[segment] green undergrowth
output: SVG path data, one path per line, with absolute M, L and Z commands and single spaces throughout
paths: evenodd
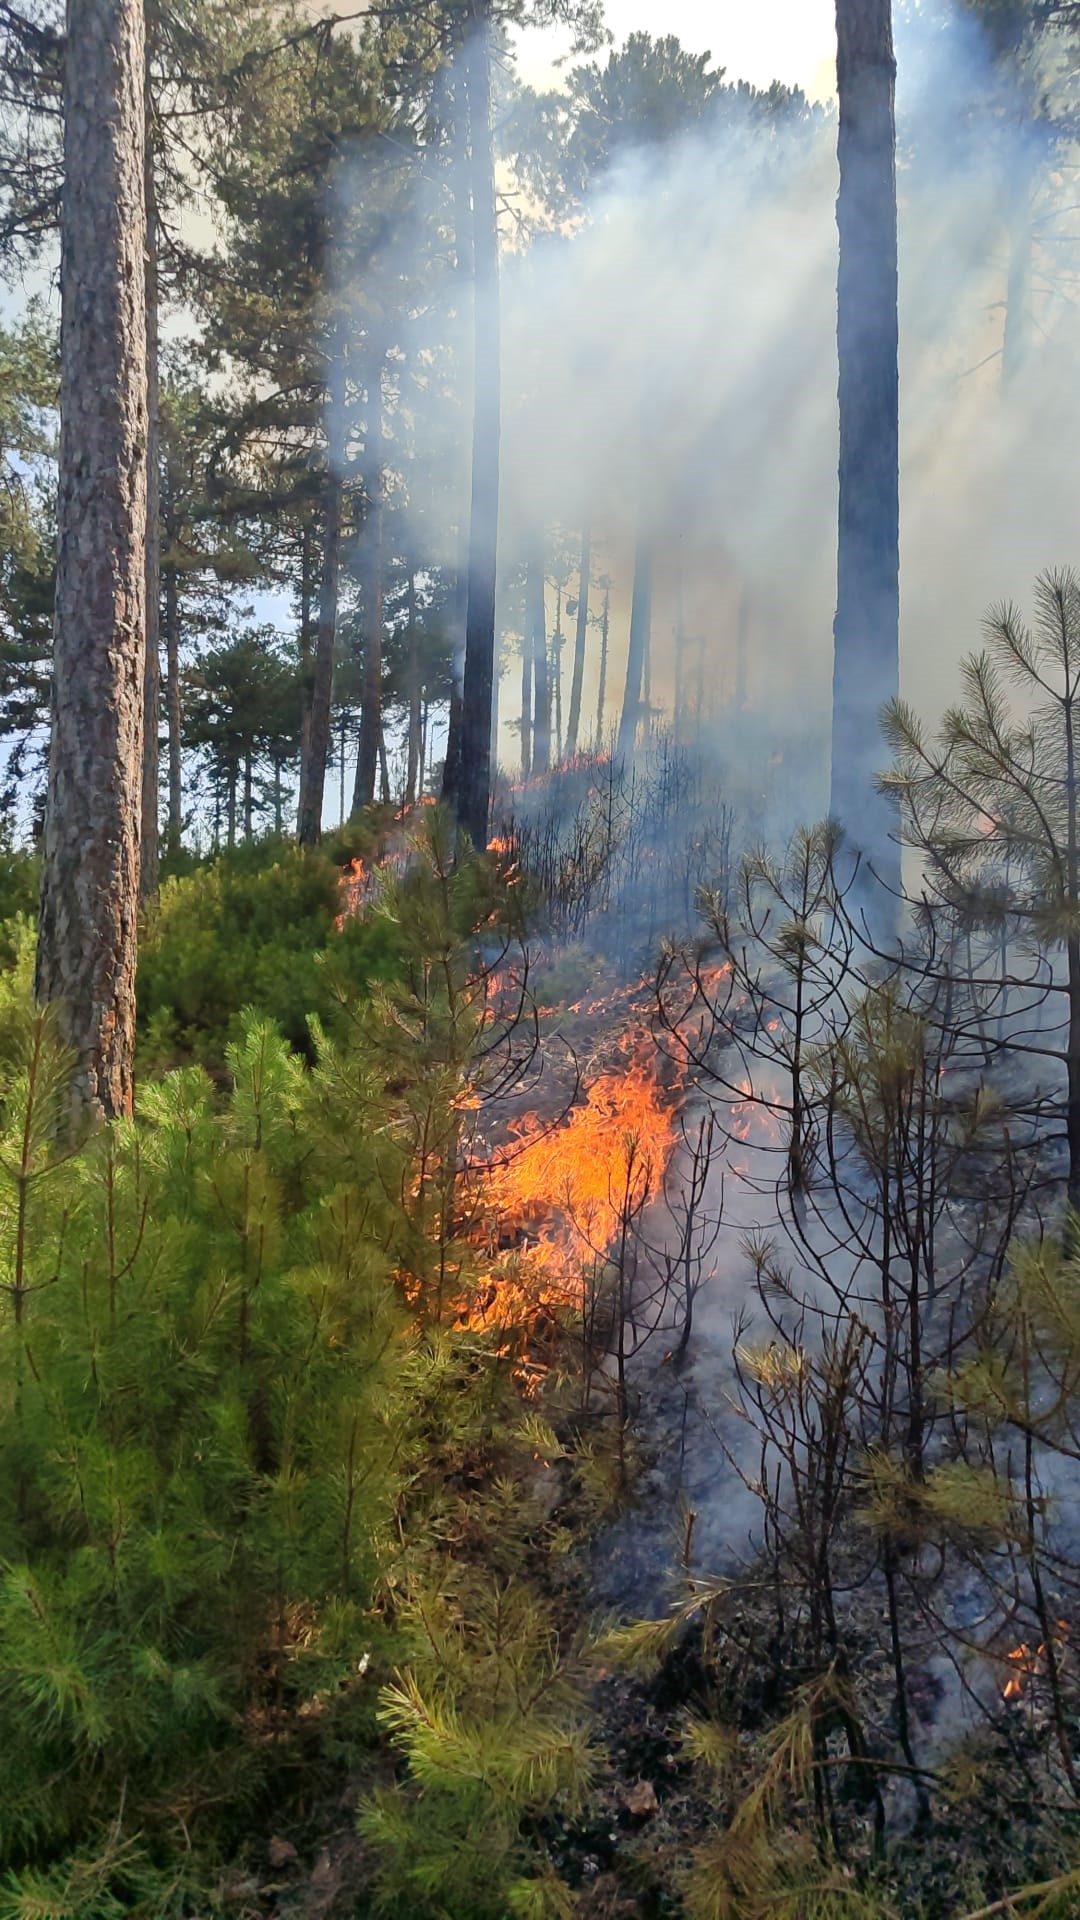
M 271 840 L 251 843 L 164 881 L 141 941 L 138 982 L 139 1062 L 144 1071 L 159 1072 L 192 1060 L 219 1069 L 227 1046 L 239 1036 L 245 1008 L 255 1005 L 274 1022 L 294 1049 L 310 1055 L 309 1018 L 315 1014 L 326 1024 L 338 1024 L 341 1004 L 369 993 L 373 984 L 400 975 L 403 958 L 391 915 L 379 912 L 341 919 L 341 866 L 333 848 L 303 852 L 288 842 Z
M 486 862 L 454 858 L 445 826 L 435 821 L 408 876 L 386 891 L 387 936 L 402 959 L 395 975 L 343 1005 L 334 1035 L 314 1024 L 309 1068 L 263 1011 L 243 1013 L 227 1046 L 225 1091 L 196 1063 L 142 1083 L 135 1117 L 63 1147 L 71 1068 L 50 1013 L 28 999 L 29 944 L 0 989 L 0 1860 L 0 1920 L 82 1920 L 256 1912 L 270 1834 L 303 1857 L 325 1801 L 354 1808 L 359 1864 L 337 1910 L 458 1920 L 563 1914 L 568 1902 L 534 1835 L 551 1807 L 577 1805 L 593 1767 L 580 1682 L 583 1653 L 558 1567 L 573 1544 L 562 1507 L 574 1488 L 574 1527 L 590 1526 L 590 1504 L 555 1372 L 525 1402 L 503 1341 L 469 1326 L 475 1255 L 459 1235 L 462 1127 L 483 1092 L 492 1037 L 470 956 L 503 925 L 505 902 Z M 284 861 L 258 874 L 268 929 L 291 871 Z M 164 904 L 162 942 L 179 938 L 180 904 Z M 308 904 L 315 922 L 331 904 L 313 877 Z M 221 878 L 195 876 L 190 903 Z

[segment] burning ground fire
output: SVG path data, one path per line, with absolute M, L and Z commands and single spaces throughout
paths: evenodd
M 1045 1642 L 1034 1648 L 1025 1642 L 1010 1650 L 1005 1657 L 1009 1670 L 1002 1686 L 1002 1696 L 1007 1701 L 1020 1702 L 1030 1695 L 1037 1681 L 1046 1673 L 1051 1649 Z M 1056 1624 L 1058 1631 L 1052 1638 L 1052 1647 L 1055 1666 L 1059 1667 L 1067 1651 L 1068 1622 L 1060 1619 Z
M 488 1281 L 463 1307 L 464 1317 L 475 1325 L 525 1326 L 544 1309 L 571 1309 L 583 1304 L 590 1270 L 597 1275 L 661 1190 L 678 1137 L 677 1098 L 661 1077 L 665 1063 L 635 1008 L 652 983 L 646 979 L 588 994 L 564 1011 L 587 1021 L 592 1045 L 607 1032 L 603 1063 L 576 1092 L 571 1105 L 547 1115 L 537 1108 L 509 1122 L 503 1143 L 475 1166 L 475 1227 L 469 1236 L 489 1251 Z M 339 929 L 349 917 L 365 914 L 377 882 L 377 870 L 357 856 L 342 873 Z M 512 966 L 488 982 L 492 1006 L 513 1009 L 521 989 L 521 977 Z M 513 855 L 511 844 L 495 841 L 492 850 L 503 857 Z
M 547 1126 L 536 1112 L 528 1114 L 511 1125 L 511 1142 L 494 1165 L 485 1190 L 497 1217 L 500 1240 L 512 1239 L 535 1269 L 562 1279 L 573 1290 L 579 1267 L 605 1255 L 626 1229 L 626 1224 L 660 1191 L 677 1136 L 676 1117 L 651 1061 L 639 1046 L 626 1067 L 601 1073 L 587 1089 L 584 1103 L 573 1107 L 560 1125 Z
M 340 932 L 347 920 L 358 916 L 363 912 L 372 884 L 372 874 L 363 859 L 356 855 L 342 871 L 339 883 L 340 910 L 335 920 L 335 927 Z

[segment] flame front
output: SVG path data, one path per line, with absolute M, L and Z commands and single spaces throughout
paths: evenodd
M 339 892 L 341 908 L 335 920 L 336 929 L 340 932 L 346 920 L 357 916 L 361 913 L 371 876 L 363 859 L 356 855 L 342 871 L 339 882 Z
M 604 1256 L 643 1207 L 660 1191 L 677 1136 L 675 1116 L 651 1060 L 639 1051 L 625 1068 L 602 1073 L 587 1089 L 585 1103 L 574 1106 L 560 1124 L 548 1126 L 533 1112 L 512 1126 L 513 1141 L 493 1167 L 485 1192 L 497 1215 L 501 1240 L 516 1239 L 529 1262 L 551 1280 L 561 1279 L 570 1296 L 577 1290 L 579 1269 L 592 1258 Z

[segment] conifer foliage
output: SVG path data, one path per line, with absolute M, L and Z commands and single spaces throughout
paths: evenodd
M 144 1088 L 136 1110 L 76 1150 L 56 1145 L 73 1065 L 51 1008 L 30 1008 L 26 964 L 6 979 L 0 1010 L 0 1611 L 0 1913 L 6 1918 L 219 1912 L 224 1867 L 243 1858 L 259 1808 L 276 1824 L 328 1779 L 333 1793 L 385 1733 L 400 1756 L 403 1789 L 384 1790 L 363 1815 L 389 1910 L 501 1915 L 511 1888 L 542 1884 L 519 1821 L 588 1773 L 574 1690 L 552 1623 L 521 1572 L 525 1536 L 545 1523 L 519 1484 L 536 1445 L 507 1363 L 460 1311 L 471 1286 L 465 1247 L 453 1239 L 462 1089 L 469 1086 L 482 997 L 465 961 L 494 905 L 468 859 L 451 872 L 443 826 L 412 873 L 383 895 L 407 956 L 407 981 L 353 1011 L 348 1035 L 309 1072 L 267 1020 L 251 1012 L 227 1056 L 230 1090 L 223 1102 L 203 1068 L 189 1065 Z M 501 1838 L 491 1847 L 470 1825 L 489 1791 Z M 453 1883 L 429 1909 L 425 1894 L 453 1860 Z M 407 1025 L 416 1066 L 393 1079 Z M 437 1147 L 418 1163 L 416 1127 Z

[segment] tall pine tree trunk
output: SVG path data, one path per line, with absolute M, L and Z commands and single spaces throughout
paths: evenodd
M 167 685 L 166 692 L 169 781 L 167 839 L 168 849 L 174 853 L 180 849 L 182 830 L 182 717 L 179 670 L 179 642 L 180 634 L 178 580 L 175 566 L 171 564 L 166 568 L 164 579 L 165 640 Z
M 681 739 L 685 710 L 686 639 L 683 577 L 680 569 L 676 585 L 676 610 L 674 628 L 674 673 L 673 728 L 676 739 Z
M 76 1101 L 93 1115 L 125 1114 L 132 1104 L 143 746 L 146 562 L 147 416 L 144 40 L 141 0 L 68 0 L 64 93 L 64 179 L 61 222 L 62 291 L 58 541 L 51 741 L 36 978 L 38 999 L 59 1004 L 63 1030 L 77 1057 Z
M 602 746 L 604 736 L 610 632 L 610 584 L 605 583 L 604 600 L 601 618 L 601 647 L 598 682 L 596 739 L 598 748 Z
M 454 251 L 458 298 L 459 352 L 461 356 L 460 396 L 464 421 L 470 382 L 476 379 L 475 356 L 467 354 L 464 318 L 472 305 L 474 334 L 476 326 L 475 260 L 468 93 L 465 72 L 465 53 L 459 46 L 453 90 L 453 119 L 450 163 L 454 221 Z M 442 784 L 442 799 L 457 808 L 461 757 L 461 738 L 467 618 L 470 535 L 467 511 L 471 468 L 463 452 L 456 489 L 459 506 L 457 537 L 458 552 L 451 611 L 453 656 L 447 742 Z
M 336 653 L 343 496 L 345 376 L 343 341 L 338 327 L 331 348 L 328 389 L 327 462 L 323 554 L 311 704 L 309 745 L 306 778 L 302 783 L 298 815 L 298 839 L 300 846 L 314 847 L 321 837 L 326 774 L 330 753 L 334 667 Z
M 311 522 L 305 515 L 301 535 L 300 572 L 300 606 L 298 639 L 300 680 L 299 793 L 301 802 L 305 791 L 310 761 L 312 699 L 314 687 L 314 648 L 312 638 L 312 585 L 313 575 Z
M 528 590 L 526 586 L 523 598 L 521 673 L 520 730 L 521 753 L 520 760 L 522 778 L 528 781 L 532 770 L 532 735 L 533 721 L 532 708 L 533 652 L 530 618 L 531 608 Z
M 578 749 L 584 669 L 586 652 L 591 562 L 591 534 L 587 524 L 582 533 L 579 590 L 576 619 L 575 646 L 566 742 L 566 755 L 572 759 Z
M 652 552 L 647 538 L 643 535 L 637 539 L 626 678 L 618 739 L 618 751 L 625 755 L 633 752 L 642 710 L 642 694 L 651 622 L 652 574 Z
M 372 379 L 369 395 L 369 419 L 367 461 L 367 511 L 363 535 L 363 679 L 359 747 L 353 799 L 354 813 L 374 802 L 382 723 L 382 654 L 384 603 L 383 570 L 383 500 L 384 472 L 382 368 L 381 358 Z
M 562 656 L 564 644 L 562 621 L 563 588 L 561 582 L 556 582 L 556 617 L 551 650 L 551 673 L 553 689 L 555 764 L 561 761 L 564 746 L 562 696 Z
M 748 702 L 749 627 L 750 617 L 749 602 L 745 593 L 741 596 L 737 618 L 736 643 L 736 661 L 734 703 L 736 711 L 745 712 Z
M 408 672 L 409 712 L 408 721 L 406 788 L 406 802 L 409 806 L 416 804 L 423 768 L 422 684 L 420 641 L 417 614 L 416 583 L 416 568 L 410 562 L 407 580 L 407 612 L 409 631 Z
M 157 894 L 159 881 L 160 685 L 160 490 L 159 467 L 160 436 L 158 224 L 153 145 L 150 122 L 151 100 L 149 65 L 147 60 L 145 87 L 145 142 L 146 252 L 147 453 L 144 706 L 144 735 L 141 808 L 140 893 L 145 901 Z
M 526 626 L 534 676 L 533 735 L 531 770 L 534 775 L 547 774 L 551 763 L 551 718 L 546 625 L 544 556 L 542 544 L 538 544 L 530 552 L 527 564 L 526 593 Z
M 895 810 L 876 792 L 875 775 L 883 757 L 879 721 L 882 706 L 899 692 L 899 555 L 897 221 L 895 169 L 895 77 L 890 0 L 836 0 L 840 183 L 837 204 L 839 255 L 837 323 L 840 419 L 838 581 L 834 644 L 831 811 L 885 882 L 899 886 L 899 855 L 891 839 Z
M 458 775 L 458 819 L 476 846 L 486 845 L 491 781 L 491 725 L 493 701 L 500 436 L 500 343 L 497 233 L 490 103 L 491 0 L 475 0 L 475 22 L 464 53 L 469 120 L 475 274 L 472 475 L 466 617 L 466 652 L 462 700 L 460 765 Z

